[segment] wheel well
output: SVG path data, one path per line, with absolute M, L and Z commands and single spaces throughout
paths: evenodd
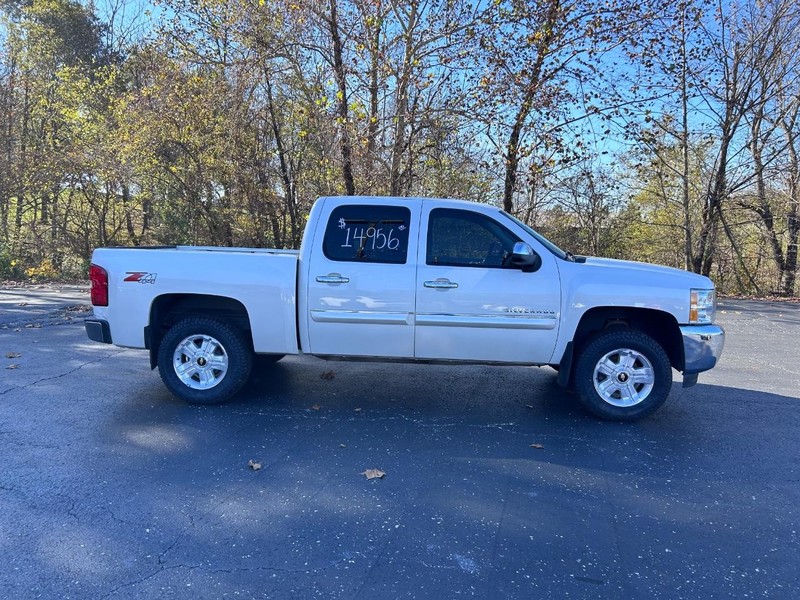
M 248 314 L 244 305 L 239 301 L 231 298 L 220 296 L 196 294 L 167 294 L 156 297 L 151 306 L 149 324 L 145 329 L 145 336 L 146 346 L 150 351 L 150 358 L 151 368 L 155 368 L 160 344 L 166 331 L 176 323 L 186 317 L 195 315 L 221 317 L 227 322 L 244 332 L 250 337 L 251 328 Z
M 674 369 L 683 370 L 684 364 L 683 346 L 677 320 L 670 314 L 660 310 L 628 307 L 600 307 L 591 309 L 584 314 L 579 323 L 573 341 L 573 352 L 577 357 L 586 343 L 596 332 L 612 327 L 627 327 L 641 331 L 656 340 L 664 349 Z

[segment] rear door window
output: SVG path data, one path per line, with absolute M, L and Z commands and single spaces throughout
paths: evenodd
M 329 260 L 349 262 L 367 262 L 397 264 L 405 264 L 407 260 L 409 229 L 411 214 L 408 208 L 400 206 L 360 205 L 344 205 L 333 209 L 327 224 L 323 244 L 323 253 Z

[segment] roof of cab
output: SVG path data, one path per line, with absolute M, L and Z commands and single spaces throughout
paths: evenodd
M 477 206 L 489 209 L 496 208 L 500 208 L 489 204 L 460 199 L 412 196 L 405 197 L 395 196 L 364 196 L 331 196 L 321 197 L 320 200 L 327 199 L 338 201 L 346 200 L 351 202 L 366 201 L 373 203 L 388 203 L 400 201 L 408 201 L 435 202 L 446 206 L 461 207 L 468 207 L 473 208 Z

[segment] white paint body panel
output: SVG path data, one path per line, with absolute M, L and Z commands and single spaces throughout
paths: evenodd
M 125 347 L 144 348 L 144 327 L 149 324 L 152 303 L 157 297 L 167 294 L 196 294 L 217 296 L 237 300 L 246 308 L 251 325 L 255 352 L 285 354 L 298 352 L 295 321 L 296 300 L 295 293 L 297 251 L 178 247 L 159 249 L 100 248 L 93 253 L 93 262 L 105 268 L 109 275 L 109 307 L 94 307 L 94 317 L 109 321 L 114 344 Z M 131 272 L 146 272 L 156 275 L 153 283 L 125 282 L 126 274 Z
M 417 321 L 415 343 L 416 358 L 518 363 L 548 363 L 557 340 L 560 308 L 560 283 L 556 257 L 509 221 L 502 223 L 505 228 L 529 243 L 542 258 L 542 266 L 535 273 L 525 273 L 517 269 L 486 268 L 474 266 L 426 265 L 428 218 L 432 209 L 442 207 L 440 202 L 425 202 L 423 209 L 421 242 L 417 256 Z M 484 214 L 497 220 L 497 208 L 471 204 L 470 210 Z M 459 287 L 439 289 L 425 287 L 425 282 L 447 280 Z M 465 209 L 459 205 L 451 208 Z
M 543 364 L 559 363 L 585 311 L 598 307 L 635 307 L 653 309 L 672 315 L 678 324 L 688 323 L 690 288 L 713 289 L 710 279 L 675 269 L 639 263 L 590 258 L 582 264 L 558 258 L 524 229 L 502 216 L 496 207 L 455 200 L 411 198 L 354 198 L 332 197 L 317 200 L 310 213 L 300 251 L 183 247 L 159 249 L 97 249 L 92 261 L 109 272 L 109 307 L 94 307 L 94 317 L 108 321 L 114 344 L 142 349 L 154 299 L 164 294 L 203 294 L 235 299 L 245 307 L 251 324 L 255 352 L 289 354 L 301 351 L 321 355 Z M 510 269 L 426 265 L 426 232 L 428 213 L 438 207 L 474 211 L 492 217 L 532 247 L 542 258 L 542 267 L 532 274 Z M 322 241 L 330 212 L 339 205 L 376 203 L 408 207 L 411 213 L 406 264 L 338 262 L 323 256 Z M 156 273 L 153 283 L 123 282 L 128 272 Z M 457 288 L 434 290 L 423 283 L 439 279 L 459 283 Z M 346 283 L 318 283 L 315 277 L 339 274 L 350 280 Z
M 690 289 L 714 289 L 714 283 L 707 277 L 673 268 L 645 263 L 590 257 L 585 263 L 559 262 L 562 279 L 562 331 L 555 349 L 552 362 L 558 362 L 572 339 L 582 317 L 588 310 L 598 307 L 628 307 L 652 309 L 672 315 L 678 324 L 688 324 Z
M 409 208 L 410 216 L 407 261 L 403 264 L 367 263 L 331 260 L 322 252 L 322 241 L 331 212 L 341 204 L 370 204 L 370 200 L 355 198 L 323 198 L 316 203 L 309 222 L 314 224 L 313 242 L 309 259 L 299 285 L 305 299 L 299 314 L 301 328 L 305 328 L 307 341 L 304 350 L 319 355 L 407 358 L 414 357 L 414 321 L 415 303 L 414 282 L 416 271 L 415 259 L 421 201 L 414 199 L 395 199 L 384 204 Z M 317 281 L 317 277 L 333 276 L 339 275 L 349 281 L 345 283 L 326 283 Z

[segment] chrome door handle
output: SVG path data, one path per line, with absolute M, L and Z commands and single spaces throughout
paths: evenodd
M 320 283 L 336 284 L 345 283 L 349 283 L 349 278 L 335 273 L 324 276 L 317 276 L 316 281 Z
M 431 281 L 425 281 L 423 285 L 428 288 L 441 289 L 447 289 L 458 288 L 458 284 L 450 281 L 446 279 L 439 279 Z

